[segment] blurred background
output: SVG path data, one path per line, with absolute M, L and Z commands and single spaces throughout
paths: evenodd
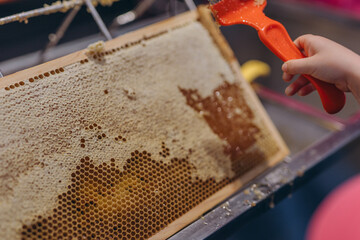
M 258 239 L 297 240 L 304 239 L 309 221 L 314 211 L 325 196 L 346 180 L 360 172 L 359 148 L 354 147 L 350 152 L 344 153 L 338 157 L 300 189 L 272 209 L 252 218 L 245 225 L 232 227 L 225 232 L 222 239 Z M 77 14 L 57 46 L 40 55 L 49 41 L 49 34 L 54 33 L 64 20 L 68 13 L 56 13 L 29 19 L 28 24 L 16 22 L 0 26 L 0 71 L 5 75 L 36 65 L 40 63 L 87 47 L 90 43 L 104 39 L 92 17 L 83 6 Z M 317 34 L 334 40 L 360 54 L 360 0 L 269 0 L 265 11 L 268 16 L 283 23 L 293 39 L 307 33 Z M 337 131 L 318 119 L 297 111 L 278 102 L 276 103 L 260 96 L 263 104 L 291 150 L 291 156 L 295 155 L 320 140 Z M 140 1 L 134 0 L 119 0 L 110 7 L 98 5 L 97 10 L 110 30 L 111 34 L 115 37 L 188 10 L 188 6 L 184 1 L 168 0 L 149 1 L 148 6 L 132 21 L 124 24 L 124 18 L 118 17 L 132 10 L 139 6 Z M 282 62 L 263 46 L 254 30 L 248 26 L 239 26 L 223 27 L 221 29 L 241 64 L 252 59 L 260 60 L 270 65 L 272 71 L 269 76 L 260 78 L 257 82 L 272 91 L 282 96 L 286 85 L 281 79 L 281 68 Z M 41 7 L 45 4 L 50 4 L 54 1 L 32 0 L 0 0 L 0 18 Z M 345 121 L 358 112 L 358 103 L 348 94 L 348 102 L 344 110 L 335 116 Z M 316 93 L 306 97 L 297 97 L 291 98 L 321 111 L 321 104 Z M 199 0 L 195 4 L 205 4 L 208 2 Z

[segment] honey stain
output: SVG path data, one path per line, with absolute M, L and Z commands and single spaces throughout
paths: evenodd
M 201 115 L 214 133 L 227 142 L 227 143 L 224 147 L 224 153 L 230 156 L 232 163 L 232 168 L 236 175 L 238 176 L 247 171 L 265 158 L 259 150 L 252 151 L 251 156 L 244 153 L 256 143 L 256 134 L 260 133 L 260 129 L 253 123 L 255 115 L 247 104 L 243 91 L 237 83 L 230 83 L 225 80 L 221 85 L 214 89 L 212 95 L 206 97 L 202 97 L 197 89 L 188 89 L 178 88 L 185 97 L 187 105 L 188 105 Z M 249 159 L 259 161 L 248 162 Z M 247 155 L 247 159 L 242 158 Z

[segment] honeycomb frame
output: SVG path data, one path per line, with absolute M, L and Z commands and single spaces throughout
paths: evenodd
M 93 64 L 99 68 L 107 64 L 108 59 L 121 52 L 142 45 L 146 46 L 151 41 L 196 23 L 201 25 L 209 34 L 229 68 L 228 74 L 216 76 L 222 81 L 206 93 L 193 87 L 176 86 L 176 90 L 181 96 L 187 113 L 207 128 L 205 137 L 214 137 L 215 146 L 219 151 L 209 153 L 209 160 L 224 166 L 224 171 L 217 176 L 204 162 L 194 162 L 193 158 L 200 156 L 197 148 L 187 147 L 183 149 L 177 145 L 178 140 L 164 137 L 150 152 L 147 146 L 141 144 L 119 158 L 106 155 L 106 159 L 99 161 L 102 151 L 98 149 L 98 155 L 86 152 L 97 144 L 108 143 L 121 149 L 126 148 L 135 138 L 125 130 L 118 132 L 110 128 L 106 122 L 99 120 L 80 119 L 82 136 L 71 140 L 71 144 L 77 146 L 82 156 L 72 162 L 66 162 L 69 166 L 58 167 L 56 172 L 45 174 L 42 188 L 55 192 L 43 198 L 53 204 L 49 207 L 18 216 L 12 232 L 0 233 L 7 239 L 163 239 L 170 236 L 234 193 L 244 184 L 283 159 L 288 153 L 287 148 L 266 114 L 251 88 L 242 80 L 238 64 L 231 50 L 213 22 L 210 13 L 204 6 L 195 11 L 184 14 L 107 42 L 104 51 L 94 55 L 88 55 L 86 49 L 50 62 L 8 76 L 0 80 L 1 96 L 11 98 L 11 94 L 22 93 L 21 97 L 27 100 L 26 91 L 37 84 L 43 84 L 47 81 L 57 81 L 62 84 L 61 77 L 75 65 L 79 67 Z M 11 169 L 12 165 L 6 162 L 6 153 L 0 156 L 0 165 L 8 167 L 9 173 L 15 170 L 19 175 L 0 174 L 2 182 L 0 186 L 0 207 L 15 204 L 12 200 L 16 194 L 23 193 L 6 192 L 6 188 L 11 188 L 24 181 L 34 181 L 26 186 L 33 186 L 35 192 L 38 186 L 34 179 L 26 175 L 32 172 L 26 168 L 46 169 L 50 163 L 55 164 L 55 160 L 45 160 L 47 156 L 60 148 L 44 149 L 43 160 L 34 161 L 32 166 L 26 161 L 22 162 L 24 170 L 19 168 Z M 130 87 L 123 87 L 118 93 L 122 93 L 127 101 L 133 102 L 142 97 Z M 236 120 L 230 122 L 220 114 L 215 113 L 219 108 L 226 114 L 237 114 Z M 116 90 L 106 87 L 99 89 L 99 94 L 105 97 L 112 95 Z M 220 131 L 228 125 L 243 131 L 237 135 L 230 131 Z M 66 132 L 60 132 L 58 138 L 65 137 L 80 129 L 71 129 Z M 34 130 L 19 125 L 20 137 L 23 132 Z M 55 111 L 56 102 L 52 102 L 49 112 Z M 6 142 L 0 142 L 0 146 L 9 146 L 11 138 Z M 59 147 L 68 148 L 67 142 L 60 142 Z M 258 143 L 258 149 L 267 149 L 262 152 L 251 148 Z M 239 82 L 229 81 L 229 76 L 234 76 Z M 239 147 L 250 150 L 248 154 L 238 149 Z M 27 203 L 29 207 L 34 200 L 32 195 Z M 15 109 L 18 103 L 5 106 Z M 8 217 L 0 214 L 0 222 Z M 0 111 L 5 113 L 11 115 L 4 107 Z M 230 99 L 236 99 L 237 103 L 230 104 Z M 264 140 L 255 137 L 261 133 Z M 10 182 L 13 177 L 20 183 Z M 7 124 L 8 119 L 2 118 L 3 122 Z M 51 185 L 60 185 L 54 190 Z M 4 129 L 0 129 L 1 133 L 7 133 Z M 72 111 L 80 111 L 76 107 Z M 248 137 L 240 138 L 241 134 Z M 254 123 L 255 117 L 259 122 Z M 163 208 L 159 210 L 160 203 Z

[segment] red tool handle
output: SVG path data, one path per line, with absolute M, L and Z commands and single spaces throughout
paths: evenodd
M 300 59 L 305 57 L 292 41 L 284 26 L 280 23 L 271 19 L 267 19 L 269 23 L 257 31 L 261 40 L 272 52 L 285 62 L 294 59 Z M 340 111 L 344 107 L 346 100 L 345 94 L 334 85 L 322 81 L 314 78 L 308 75 L 303 75 L 311 82 L 318 92 L 322 102 L 324 109 L 330 114 L 334 114 Z

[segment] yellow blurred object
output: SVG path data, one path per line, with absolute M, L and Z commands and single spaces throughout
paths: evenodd
M 243 76 L 246 80 L 246 81 L 250 83 L 253 82 L 256 78 L 261 77 L 267 76 L 270 74 L 271 70 L 270 66 L 268 64 L 261 61 L 255 60 L 252 60 L 248 61 L 241 66 L 241 69 Z

